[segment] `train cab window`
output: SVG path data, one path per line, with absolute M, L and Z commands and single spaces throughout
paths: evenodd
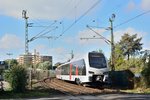
M 103 54 L 101 53 L 89 53 L 89 63 L 90 67 L 97 68 L 106 68 L 107 66 L 106 60 Z

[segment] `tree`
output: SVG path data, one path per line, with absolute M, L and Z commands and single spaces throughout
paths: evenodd
M 45 61 L 45 62 L 39 64 L 38 67 L 40 69 L 47 70 L 51 69 L 52 65 L 49 61 Z
M 138 54 L 141 49 L 142 49 L 142 45 L 144 44 L 140 43 L 142 39 L 142 36 L 141 38 L 137 38 L 137 34 L 131 35 L 130 35 L 127 33 L 123 35 L 119 43 L 121 47 L 122 52 L 123 50 L 123 55 L 128 57 L 127 58 L 129 61 L 130 56 Z
M 115 44 L 115 65 L 116 69 L 123 69 L 121 68 L 125 61 L 124 60 L 123 51 L 121 49 L 121 44 L 120 46 L 117 42 L 117 44 Z
M 141 72 L 146 86 L 149 87 L 150 87 L 150 51 L 149 50 L 145 50 L 144 53 L 143 59 L 142 59 L 144 63 L 145 66 L 144 67 L 143 71 Z
M 18 63 L 16 59 L 10 59 L 5 61 L 8 67 L 9 66 L 10 67 L 14 65 L 18 65 Z
M 26 88 L 27 80 L 27 73 L 25 68 L 21 66 L 17 65 L 13 65 L 12 67 L 7 70 L 4 74 L 4 79 L 8 82 L 9 82 L 11 86 L 13 91 L 16 92 L 24 92 Z

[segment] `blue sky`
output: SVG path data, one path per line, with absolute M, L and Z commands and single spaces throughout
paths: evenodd
M 33 41 L 29 43 L 29 50 L 32 54 L 35 48 L 42 55 L 49 55 L 53 56 L 54 63 L 61 61 L 65 61 L 69 59 L 71 50 L 73 50 L 76 58 L 81 57 L 87 52 L 96 50 L 101 49 L 109 59 L 110 55 L 110 46 L 101 39 L 87 40 L 80 40 L 80 38 L 89 37 L 100 37 L 94 33 L 85 26 L 87 25 L 99 27 L 106 27 L 106 28 L 110 26 L 109 19 L 113 13 L 116 15 L 114 22 L 114 26 L 115 26 L 142 13 L 150 10 L 150 0 L 12 0 L 14 1 L 8 0 L 0 0 L 0 60 L 3 60 L 11 58 L 17 58 L 20 54 L 24 54 L 25 50 L 24 48 L 25 42 L 25 22 L 22 16 L 22 10 L 27 10 L 27 15 L 29 18 L 29 23 L 33 23 L 33 26 L 47 26 L 57 21 L 53 26 L 48 28 L 45 32 L 49 31 L 55 27 L 59 27 L 58 28 L 46 34 L 46 36 L 59 37 L 58 39 L 54 39 L 40 38 Z M 143 49 L 150 49 L 150 28 L 149 30 L 150 22 L 150 13 L 147 13 L 127 23 L 122 25 L 115 28 L 114 31 L 115 42 L 119 41 L 124 33 L 134 34 L 138 34 L 138 37 L 142 37 Z M 29 39 L 35 36 L 47 27 L 29 27 Z M 105 29 L 101 28 L 92 28 L 108 39 L 110 39 L 110 31 L 106 31 Z M 98 1 L 100 2 L 84 16 L 84 13 L 90 8 Z M 64 30 L 66 30 L 72 23 L 76 23 L 75 24 L 60 36 Z M 13 55 L 9 56 L 5 54 L 12 53 Z

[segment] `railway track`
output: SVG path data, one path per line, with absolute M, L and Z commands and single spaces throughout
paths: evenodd
M 115 92 L 112 90 L 105 89 L 103 90 L 97 89 L 89 87 L 85 87 L 78 85 L 70 83 L 65 81 L 59 80 L 55 78 L 50 80 L 49 79 L 42 81 L 41 84 L 42 85 L 46 88 L 53 88 L 53 89 L 61 91 L 66 94 L 96 94 L 100 93 Z

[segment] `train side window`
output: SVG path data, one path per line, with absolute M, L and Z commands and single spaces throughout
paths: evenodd
M 76 73 L 76 67 L 74 63 L 72 66 L 72 75 L 75 75 Z

